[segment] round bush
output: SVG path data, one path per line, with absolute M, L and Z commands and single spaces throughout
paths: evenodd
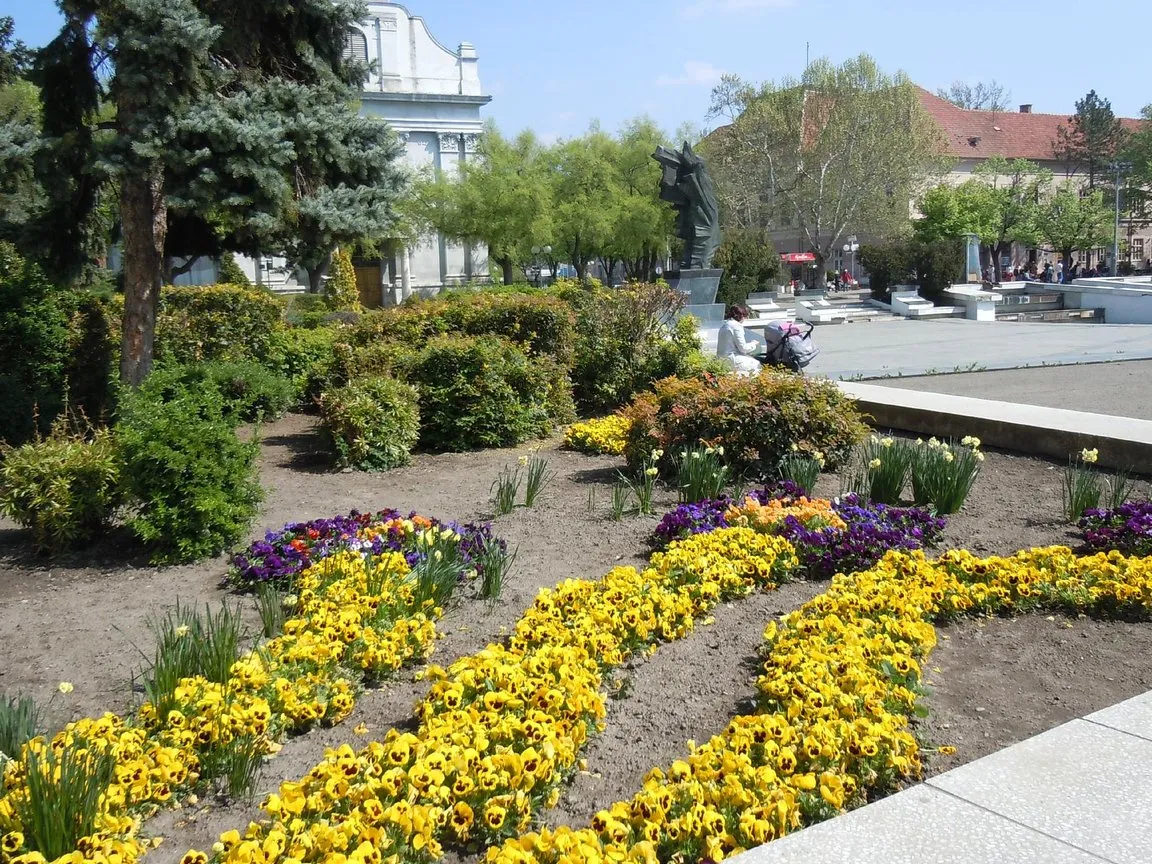
M 444 336 L 434 339 L 422 350 L 401 360 L 403 377 L 417 387 L 420 394 L 421 446 L 434 451 L 461 451 L 493 447 L 507 447 L 548 433 L 553 426 L 553 414 L 568 413 L 571 397 L 562 367 L 550 358 L 530 359 L 512 343 L 495 337 Z
M 258 442 L 240 442 L 230 421 L 225 418 L 220 393 L 206 387 L 166 402 L 144 391 L 127 394 L 121 405 L 121 419 L 116 428 L 116 445 L 121 458 L 125 489 L 137 508 L 128 526 L 153 549 L 154 563 L 175 563 L 192 561 L 219 553 L 242 539 L 257 509 L 262 494 L 255 469 Z
M 33 532 L 33 542 L 38 551 L 53 551 L 91 540 L 106 526 L 119 502 L 119 465 L 109 432 L 100 430 L 91 441 L 69 436 L 55 436 L 6 451 L 0 471 L 0 511 Z
M 672 458 L 678 448 L 702 444 L 725 447 L 724 458 L 734 469 L 773 477 L 780 460 L 795 448 L 808 452 L 822 452 L 831 471 L 844 461 L 868 431 L 851 399 L 842 393 L 833 382 L 766 368 L 759 376 L 748 378 L 732 375 L 705 375 L 696 379 L 669 378 L 656 383 L 655 392 L 637 397 L 624 414 L 632 422 L 625 454 L 631 466 L 640 467 L 655 448 L 665 450 L 665 459 Z
M 420 419 L 416 389 L 393 379 L 378 377 L 356 380 L 326 393 L 320 400 L 322 427 L 340 467 L 355 467 L 364 470 L 386 470 L 408 464 L 411 450 L 419 438 Z

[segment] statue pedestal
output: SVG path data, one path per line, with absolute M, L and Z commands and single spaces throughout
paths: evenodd
M 693 306 L 702 306 L 714 304 L 718 290 L 723 269 L 686 269 L 680 271 L 679 276 L 673 276 L 668 279 L 669 285 L 686 296 L 688 305 Z

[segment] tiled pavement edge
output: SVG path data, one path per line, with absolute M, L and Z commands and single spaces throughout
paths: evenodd
M 1152 863 L 1152 692 L 1059 727 L 961 767 L 871 805 L 748 852 L 734 860 L 747 864 L 781 864 L 785 862 L 820 862 L 826 864 L 1128 864 Z

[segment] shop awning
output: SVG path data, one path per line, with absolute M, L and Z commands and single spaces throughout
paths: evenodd
M 817 261 L 814 253 L 808 252 L 802 253 L 789 253 L 781 254 L 781 259 L 786 263 L 809 263 Z

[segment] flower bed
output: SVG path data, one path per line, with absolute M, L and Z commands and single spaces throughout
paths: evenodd
M 892 552 L 871 570 L 835 578 L 828 591 L 765 630 L 766 663 L 758 684 L 760 713 L 735 718 L 724 731 L 665 770 L 653 769 L 639 794 L 599 812 L 586 830 L 563 828 L 524 835 L 488 852 L 488 864 L 542 864 L 564 860 L 673 861 L 718 861 L 860 804 L 920 773 L 918 745 L 908 726 L 918 707 L 921 664 L 936 642 L 932 622 L 971 612 L 1026 611 L 1039 607 L 1132 614 L 1147 620 L 1152 612 L 1152 560 L 1102 554 L 1079 558 L 1063 547 L 1025 551 L 1011 558 L 978 559 L 964 551 L 950 552 L 931 563 L 919 552 Z
M 797 563 L 787 541 L 748 529 L 737 528 L 676 543 L 666 552 L 655 554 L 645 571 L 618 567 L 599 580 L 568 580 L 542 592 L 517 625 L 507 646 L 494 645 L 445 669 L 430 668 L 433 686 L 417 711 L 421 727 L 414 733 L 393 732 L 358 753 L 343 746 L 296 783 L 287 783 L 265 804 L 272 821 L 222 836 L 214 861 L 247 862 L 262 850 L 275 849 L 264 861 L 321 861 L 331 854 L 396 856 L 405 861 L 432 861 L 440 856 L 442 842 L 493 844 L 527 829 L 536 813 L 558 800 L 560 784 L 572 774 L 587 736 L 598 729 L 604 716 L 603 673 L 633 656 L 691 632 L 695 620 L 722 600 L 777 585 Z M 207 857 L 191 852 L 188 862 Z
M 429 555 L 456 546 L 464 563 L 466 538 L 450 527 L 419 517 L 403 519 L 386 510 L 381 520 L 358 516 L 329 520 L 307 526 L 290 526 L 279 537 L 303 533 L 305 548 L 283 543 L 312 562 L 306 569 L 295 568 L 299 558 L 285 558 L 275 567 L 264 557 L 269 578 L 293 577 L 298 598 L 295 617 L 285 622 L 283 633 L 236 660 L 223 683 L 199 677 L 181 679 L 162 717 L 154 704 L 146 703 L 129 719 L 112 715 L 70 723 L 50 744 L 55 753 L 75 744 L 114 761 L 114 775 L 100 805 L 99 829 L 80 843 L 87 860 L 132 862 L 148 847 L 137 836 L 140 820 L 199 781 L 205 760 L 217 757 L 241 739 L 252 743 L 257 752 L 273 753 L 282 734 L 301 732 L 318 723 L 333 724 L 345 719 L 353 708 L 361 679 L 383 680 L 411 660 L 427 658 L 437 638 L 433 622 L 443 610 L 423 590 L 412 570 Z M 5 768 L 0 807 L 1 862 L 27 851 L 18 812 L 29 794 L 29 774 L 49 746 L 37 738 Z
M 676 539 L 735 525 L 759 525 L 789 540 L 793 545 L 808 578 L 829 578 L 838 572 L 849 573 L 871 567 L 890 549 L 919 549 L 936 541 L 947 523 L 921 508 L 902 508 L 864 502 L 857 495 L 849 495 L 830 503 L 808 500 L 795 484 L 784 481 L 773 486 L 750 493 L 741 505 L 726 497 L 677 507 L 663 518 L 654 533 L 653 541 L 658 547 Z
M 1116 509 L 1088 509 L 1079 522 L 1087 548 L 1099 551 L 1117 550 L 1126 554 L 1142 556 L 1152 555 L 1152 501 L 1126 503 Z
M 570 425 L 565 431 L 565 445 L 571 449 L 592 454 L 623 455 L 632 421 L 620 415 L 610 415 L 605 417 L 588 420 Z
M 502 550 L 507 549 L 503 540 L 493 538 L 491 524 L 462 526 L 411 513 L 405 518 L 398 511 L 390 509 L 367 515 L 353 510 L 349 515 L 287 525 L 276 531 L 268 531 L 263 540 L 252 543 L 248 548 L 234 556 L 227 580 L 234 588 L 245 589 L 264 583 L 273 583 L 286 587 L 307 567 L 341 549 L 370 552 L 376 556 L 390 550 L 402 553 L 410 566 L 415 566 L 425 555 L 428 544 L 421 544 L 421 531 L 445 528 L 460 536 L 460 555 L 469 569 L 479 569 L 481 565 L 474 560 L 485 543 L 497 543 Z

